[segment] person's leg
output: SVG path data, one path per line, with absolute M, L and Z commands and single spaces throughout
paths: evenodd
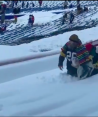
M 98 69 L 94 69 L 91 75 L 92 76 L 98 74 Z
M 67 74 L 69 74 L 69 75 L 77 77 L 77 68 L 72 67 L 69 69 L 67 69 Z
M 78 67 L 77 72 L 77 74 L 78 78 L 83 79 L 91 76 L 92 73 L 94 69 L 94 67 L 92 63 L 93 62 L 88 62 L 84 64 L 83 65 Z

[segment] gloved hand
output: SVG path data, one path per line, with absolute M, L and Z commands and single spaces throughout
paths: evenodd
M 60 55 L 59 57 L 59 61 L 58 66 L 60 70 L 63 70 L 63 62 L 65 58 L 64 57 Z
M 98 62 L 92 65 L 94 65 L 94 68 L 98 69 Z
M 88 61 L 93 59 L 93 57 L 94 56 L 90 55 L 89 56 L 86 60 Z
M 91 56 L 90 54 L 89 59 L 91 59 L 92 61 L 93 57 L 92 54 Z

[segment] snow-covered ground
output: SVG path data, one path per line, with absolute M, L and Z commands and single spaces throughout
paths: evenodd
M 90 78 L 83 80 L 78 80 L 77 78 L 66 75 L 66 67 L 64 62 L 64 67 L 63 71 L 61 71 L 57 68 L 58 64 L 58 60 L 59 54 L 48 57 L 28 61 L 5 66 L 0 66 L 0 116 L 98 116 L 98 96 L 97 92 L 98 86 L 98 75 L 96 75 Z M 12 58 L 16 58 L 29 55 L 32 55 L 36 53 L 42 53 L 39 51 L 44 49 L 54 50 L 60 50 L 60 49 L 68 40 L 71 34 L 78 34 L 79 37 L 83 42 L 84 43 L 91 40 L 95 40 L 98 39 L 98 35 L 97 34 L 98 30 L 98 26 L 93 28 L 80 31 L 78 31 L 66 32 L 66 33 L 51 37 L 32 42 L 32 43 L 28 44 L 24 44 L 17 46 L 0 46 L 0 60 L 3 60 Z
M 98 19 L 98 12 L 95 14 L 90 18 L 88 17 L 85 19 L 88 20 L 90 19 L 93 20 Z
M 54 69 L 54 70 L 26 76 L 19 79 L 14 80 L 0 84 L 0 116 L 90 116 L 90 115 L 94 116 L 98 115 L 98 100 L 97 102 L 98 97 L 97 93 L 98 85 L 98 80 L 97 75 L 92 77 L 91 78 L 79 81 L 75 78 L 72 78 L 64 73 L 66 71 L 65 69 L 62 73 L 59 69 Z M 36 64 L 37 68 L 40 65 Z M 17 64 L 17 66 L 22 66 L 19 64 Z M 54 64 L 49 64 L 52 65 Z M 12 71 L 13 73 L 13 68 Z
M 98 27 L 94 27 L 92 28 L 79 31 L 74 31 L 68 32 L 61 34 L 60 34 L 56 36 L 49 37 L 36 41 L 34 41 L 28 44 L 24 44 L 16 46 L 6 46 L 0 45 L 0 56 L 1 54 L 0 60 L 3 60 L 13 58 L 25 56 L 30 55 L 37 53 L 39 53 L 43 50 L 51 50 L 49 51 L 56 50 L 60 50 L 61 47 L 68 41 L 71 34 L 77 34 L 82 41 L 83 43 L 88 42 L 92 40 L 94 40 L 98 39 L 98 34 L 97 36 L 98 28 Z
M 65 12 L 68 11 L 66 12 L 77 9 L 75 8 L 69 8 L 67 9 L 61 10 L 57 10 L 45 11 L 44 10 L 40 11 L 32 11 L 32 13 L 30 10 L 30 13 L 29 12 L 25 13 L 26 12 L 21 12 L 19 13 L 20 15 L 25 14 L 30 14 L 31 13 L 31 14 L 36 13 L 40 13 L 40 12 L 48 14 L 47 13 L 62 12 Z M 10 14 L 5 14 L 8 15 L 13 15 L 13 13 L 8 13 Z M 92 9 L 94 6 L 91 6 Z M 89 7 L 88 6 L 88 8 L 89 8 Z

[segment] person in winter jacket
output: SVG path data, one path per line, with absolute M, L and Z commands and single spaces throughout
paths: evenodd
M 0 12 L 1 18 L 1 23 L 4 23 L 5 19 L 6 6 L 7 5 L 3 4 L 2 3 Z
M 68 5 L 68 2 L 69 1 L 65 0 L 64 5 L 64 9 L 66 9 Z
M 32 27 L 33 26 L 34 20 L 34 15 L 29 15 L 28 25 L 29 23 Z
M 16 6 L 15 6 L 13 10 L 14 15 L 15 14 L 19 14 L 20 12 L 20 8 Z
M 31 19 L 32 15 L 29 15 L 29 19 L 28 22 L 29 24 L 32 23 L 32 19 L 31 21 L 32 17 Z
M 17 21 L 17 15 L 14 15 L 14 22 L 16 25 Z
M 71 3 L 69 6 L 69 8 L 73 8 L 73 4 Z
M 29 2 L 27 2 L 26 7 L 27 8 L 29 8 Z
M 66 22 L 67 16 L 67 12 L 65 12 L 62 18 L 62 25 Z
M 4 11 L 6 11 L 7 5 L 5 4 L 0 5 L 3 7 Z
M 84 12 L 83 8 L 80 6 L 80 2 L 77 6 L 77 15 L 78 15 Z
M 40 8 L 42 4 L 42 0 L 38 0 L 39 4 Z
M 98 73 L 98 46 L 95 46 L 90 43 L 88 43 L 85 45 L 87 50 L 88 50 L 90 55 L 92 59 L 92 63 L 93 63 L 95 69 L 93 74 L 94 74 Z
M 33 8 L 35 5 L 32 1 L 32 4 L 31 2 Z
M 91 59 L 89 53 L 86 48 L 81 42 L 81 41 L 76 34 L 74 34 L 70 36 L 69 40 L 70 41 L 66 43 L 61 50 L 61 53 L 59 57 L 59 62 L 58 66 L 62 71 L 63 66 L 63 62 L 66 57 L 67 59 L 67 73 L 73 76 L 76 74 L 79 79 L 81 79 L 91 76 L 92 73 L 94 69 L 93 65 L 91 61 Z M 78 65 L 76 69 L 73 68 L 76 68 L 72 66 L 72 60 L 75 58 L 77 58 L 79 63 L 79 67 Z
M 17 7 L 18 1 L 18 0 L 14 0 L 14 3 Z
M 81 44 L 81 40 L 79 39 L 77 35 L 74 34 L 70 36 L 69 40 L 61 49 L 61 54 L 60 52 L 58 67 L 61 69 L 59 70 L 63 70 L 63 63 L 66 57 L 67 61 L 66 66 L 67 70 L 67 74 L 69 74 L 73 76 L 77 76 L 77 67 L 76 69 L 73 65 L 72 67 L 72 61 L 75 57 L 76 59 L 76 51 L 75 53 L 76 49 L 76 44 L 78 44 L 76 43 Z
M 87 11 L 88 11 L 88 9 L 85 5 L 84 7 L 84 12 Z
M 22 3 L 22 8 L 24 8 L 25 4 L 23 0 Z
M 35 21 L 34 16 L 34 15 L 32 15 L 32 24 L 34 24 L 34 19 Z
M 77 5 L 77 10 L 80 10 L 81 9 L 80 4 L 79 2 Z
M 79 67 L 77 69 L 77 74 L 78 78 L 83 79 L 91 76 L 94 69 L 94 66 L 93 66 L 91 57 L 88 51 L 84 45 L 79 45 L 81 46 L 77 46 L 76 50 L 78 61 L 79 59 Z
M 71 11 L 70 13 L 70 23 L 72 23 L 74 19 L 74 15 Z
M 5 23 L 1 23 L 0 28 L 0 33 L 4 32 L 5 30 L 6 32 L 6 27 L 7 27 Z

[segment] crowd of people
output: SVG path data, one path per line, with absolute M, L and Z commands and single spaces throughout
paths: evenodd
M 0 28 L 5 26 L 6 28 L 5 17 L 6 10 L 8 10 L 12 8 L 13 10 L 14 17 L 13 18 L 13 23 L 17 23 L 17 18 L 18 20 L 17 14 L 19 14 L 21 10 L 21 8 L 17 5 L 19 1 L 20 3 L 21 1 L 16 0 L 14 1 L 10 1 L 12 0 L 8 1 L 7 1 L 0 4 L 0 12 L 1 18 L 0 25 L 1 27 Z M 75 17 L 74 11 L 73 10 L 69 12 L 66 12 L 64 13 L 62 21 L 62 25 L 65 23 L 68 18 L 68 14 L 69 15 L 69 19 L 70 23 L 69 21 L 70 24 L 74 22 L 73 21 Z M 83 11 L 87 11 L 88 9 L 88 8 L 84 6 L 84 9 L 82 8 L 78 0 L 77 3 L 77 14 L 79 14 L 83 12 Z M 34 19 L 34 15 L 31 14 L 28 19 L 28 25 L 33 26 L 35 18 Z M 64 5 L 64 9 L 69 8 L 67 7 L 72 8 L 73 6 L 71 2 L 68 7 L 68 2 L 72 1 L 70 0 L 65 0 Z M 42 0 L 38 0 L 39 6 L 43 5 L 42 4 Z M 25 1 L 22 1 L 22 6 L 23 8 L 25 3 Z M 29 2 L 28 1 L 26 2 L 27 8 L 29 6 Z M 33 7 L 34 7 L 34 3 L 32 2 L 31 2 Z M 0 32 L 5 31 L 1 29 L 1 31 Z M 5 30 L 7 29 L 5 28 L 4 28 Z
M 7 7 L 10 8 L 14 8 L 16 6 L 22 8 L 30 8 L 28 7 L 33 8 L 35 5 L 33 1 L 30 2 L 28 1 L 23 1 L 19 0 L 21 1 L 17 0 L 11 1 L 13 0 L 8 1 L 6 0 L 7 4 Z M 42 6 L 42 0 L 38 0 L 39 6 Z M 25 3 L 26 3 L 26 4 L 25 5 Z
M 62 25 L 65 24 L 66 20 L 68 20 L 69 18 L 70 23 L 69 21 L 70 25 L 73 21 L 76 15 L 78 15 L 84 12 L 88 11 L 88 7 L 84 6 L 84 8 L 81 7 L 80 2 L 81 1 L 77 1 L 77 7 L 76 11 L 72 11 L 74 10 L 68 12 L 68 11 L 65 12 L 63 16 L 62 23 Z M 64 9 L 69 8 L 73 8 L 74 5 L 72 3 L 68 5 L 68 1 L 66 0 L 65 0 L 64 5 Z
M 8 11 L 10 9 L 14 9 L 12 11 L 14 15 L 13 16 L 13 20 L 12 21 L 13 23 L 17 23 L 17 14 L 19 14 L 21 10 L 20 7 L 17 6 L 18 2 L 17 0 L 13 1 L 4 1 L 0 2 L 0 13 L 1 17 L 0 22 L 0 33 L 4 33 L 2 32 L 6 31 L 7 23 L 6 24 L 7 21 L 5 17 L 6 11 Z M 28 19 L 28 23 L 30 26 L 30 23 L 32 27 L 33 26 L 34 20 L 34 16 L 32 15 L 30 15 Z M 37 1 L 39 2 L 39 6 L 43 5 L 42 4 L 42 1 Z M 24 1 L 21 3 L 24 4 Z M 28 1 L 27 4 L 28 6 Z
M 34 18 L 35 20 L 34 15 L 29 15 L 29 17 L 28 22 L 29 26 L 33 26 L 34 22 Z

